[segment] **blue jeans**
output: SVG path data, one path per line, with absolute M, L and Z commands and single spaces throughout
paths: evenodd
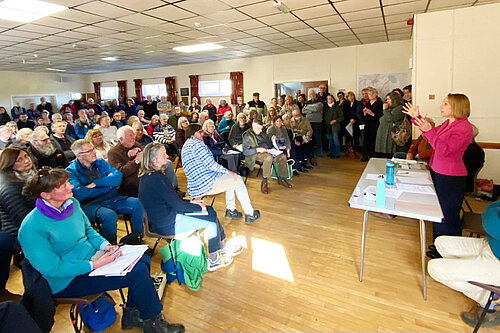
M 101 229 L 100 234 L 111 243 L 116 243 L 117 225 L 117 214 L 131 214 L 131 226 L 132 232 L 142 232 L 144 217 L 143 209 L 138 199 L 137 198 L 121 196 L 118 196 L 99 202 L 88 205 L 83 207 L 83 210 L 91 222 L 101 224 Z
M 322 156 L 323 149 L 322 144 L 322 137 L 323 125 L 324 124 L 320 123 L 310 122 L 311 126 L 313 130 L 313 141 L 316 148 L 316 153 L 318 157 Z
M 188 232 L 192 232 L 205 227 L 205 232 L 208 239 L 208 248 L 210 254 L 222 248 L 222 241 L 225 237 L 223 229 L 219 222 L 218 223 L 216 212 L 208 205 L 207 210 L 209 214 L 205 216 L 187 216 L 183 214 L 177 214 L 175 221 L 175 235 Z
M 340 145 L 339 132 L 332 132 L 329 136 L 329 144 L 330 154 L 334 157 L 340 157 Z
M 127 307 L 136 308 L 140 313 L 141 318 L 145 320 L 156 317 L 162 311 L 162 306 L 159 299 L 151 279 L 149 270 L 150 266 L 150 261 L 149 256 L 144 255 L 130 272 L 124 276 L 111 276 L 113 277 L 97 276 L 91 277 L 87 274 L 80 275 L 74 278 L 65 289 L 55 294 L 54 297 L 79 297 L 122 288 L 128 288 Z

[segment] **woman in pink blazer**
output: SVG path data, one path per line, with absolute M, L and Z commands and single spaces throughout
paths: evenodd
M 447 120 L 435 128 L 429 120 L 420 116 L 419 107 L 414 107 L 408 102 L 404 108 L 404 112 L 412 117 L 412 121 L 422 132 L 422 136 L 427 140 L 434 150 L 429 164 L 437 194 L 444 216 L 442 223 L 433 223 L 433 240 L 442 235 L 461 236 L 461 224 L 459 214 L 464 195 L 466 184 L 467 171 L 463 162 L 462 157 L 473 136 L 473 129 L 467 118 L 470 114 L 470 103 L 468 97 L 462 94 L 448 94 L 441 104 L 440 110 L 441 114 Z M 432 244 L 427 254 L 431 257 L 441 257 Z

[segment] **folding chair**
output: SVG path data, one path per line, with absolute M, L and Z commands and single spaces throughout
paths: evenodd
M 477 333 L 492 302 L 494 298 L 494 294 L 500 294 L 500 286 L 496 286 L 482 283 L 473 281 L 467 281 L 471 284 L 482 288 L 488 291 L 490 291 L 490 293 L 486 306 L 485 306 L 483 311 L 480 316 L 478 321 L 473 331 L 473 333 Z

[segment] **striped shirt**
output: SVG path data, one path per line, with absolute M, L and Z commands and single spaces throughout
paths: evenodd
M 215 162 L 213 155 L 205 144 L 196 138 L 187 139 L 182 148 L 181 154 L 182 164 L 187 180 L 187 187 L 188 195 L 192 198 L 203 196 L 210 192 L 216 180 L 228 172 L 223 166 Z

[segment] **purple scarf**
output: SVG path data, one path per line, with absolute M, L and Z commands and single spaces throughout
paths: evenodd
M 73 203 L 72 201 L 60 212 L 56 209 L 52 207 L 47 205 L 42 199 L 38 198 L 36 200 L 36 207 L 41 213 L 47 217 L 57 220 L 63 220 L 67 218 L 68 216 L 72 214 L 73 210 Z

